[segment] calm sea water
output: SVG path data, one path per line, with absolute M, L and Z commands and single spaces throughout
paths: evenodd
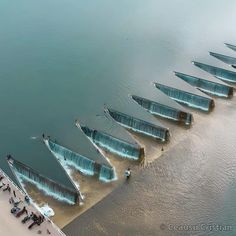
M 41 145 L 36 145 L 37 140 L 30 137 L 40 137 L 43 132 L 50 133 L 56 131 L 60 137 L 69 137 L 75 117 L 88 117 L 99 113 L 104 102 L 117 98 L 117 103 L 124 102 L 124 98 L 133 88 L 144 86 L 152 81 L 163 79 L 172 80 L 172 70 L 200 74 L 189 62 L 194 59 L 218 64 L 216 60 L 208 58 L 207 51 L 214 50 L 232 55 L 234 53 L 224 47 L 223 42 L 236 43 L 236 33 L 235 29 L 236 15 L 236 2 L 232 0 L 225 1 L 221 0 L 210 1 L 202 0 L 197 1 L 179 0 L 166 1 L 162 0 L 122 0 L 118 1 L 102 0 L 38 1 L 30 0 L 14 1 L 1 0 L 0 5 L 0 128 L 1 133 L 0 152 L 0 168 L 7 168 L 4 158 L 7 153 L 12 153 L 16 158 L 32 165 L 45 173 L 49 172 L 59 179 L 61 177 L 53 159 L 49 159 L 44 155 Z M 222 180 L 226 175 L 222 173 Z M 227 139 L 221 141 L 227 143 Z M 214 146 L 214 140 L 210 145 Z

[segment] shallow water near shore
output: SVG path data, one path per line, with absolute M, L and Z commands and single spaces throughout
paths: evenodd
M 81 205 L 69 205 L 60 201 L 55 200 L 50 197 L 44 195 L 41 191 L 37 190 L 34 186 L 26 184 L 27 188 L 27 191 L 34 200 L 38 205 L 44 205 L 42 204 L 47 203 L 52 207 L 55 212 L 55 216 L 51 218 L 58 226 L 62 228 L 64 227 L 77 217 L 93 206 L 125 182 L 124 174 L 124 170 L 130 167 L 133 174 L 143 170 L 146 166 L 154 161 L 164 153 L 174 146 L 179 142 L 185 137 L 181 132 L 185 132 L 186 129 L 175 124 L 168 123 L 172 127 L 171 131 L 175 131 L 179 134 L 175 136 L 175 140 L 173 142 L 165 144 L 151 138 L 147 138 L 144 136 L 138 135 L 132 132 L 131 134 L 141 145 L 145 147 L 146 151 L 145 158 L 143 162 L 128 160 L 120 157 L 109 153 L 105 153 L 105 154 L 116 168 L 117 180 L 113 182 L 109 183 L 104 183 L 99 181 L 95 175 L 94 177 L 81 175 L 77 170 L 70 166 L 66 167 L 75 183 L 80 185 L 80 189 L 84 198 L 84 203 Z M 164 151 L 160 151 L 163 146 Z
M 67 233 L 72 236 L 79 234 L 86 235 L 110 235 L 114 232 L 118 235 L 139 235 L 184 236 L 194 235 L 198 236 L 207 235 L 221 235 L 234 236 L 236 231 L 236 210 L 235 194 L 236 174 L 236 161 L 235 157 L 236 151 L 235 141 L 236 137 L 233 127 L 235 127 L 234 118 L 236 115 L 236 98 L 230 100 L 216 99 L 217 108 L 213 112 L 207 115 L 199 113 L 195 115 L 195 123 L 190 132 L 179 131 L 180 139 L 175 141 L 177 143 L 165 151 L 162 156 L 147 164 L 146 168 L 137 170 L 128 184 L 124 184 L 117 189 L 98 204 L 93 209 L 89 210 L 63 229 Z M 216 229 L 217 224 L 220 228 Z M 102 213 L 103 217 L 99 217 Z
M 0 167 L 10 174 L 5 161 L 6 154 L 10 153 L 16 158 L 35 168 L 44 174 L 60 182 L 69 183 L 54 158 L 42 150 L 47 147 L 38 144 L 42 133 L 52 134 L 56 132 L 60 139 L 69 140 L 71 130 L 75 129 L 74 120 L 80 117 L 84 119 L 101 113 L 104 103 L 111 100 L 123 105 L 131 91 L 139 90 L 155 81 L 167 80 L 170 84 L 176 79 L 173 74 L 174 70 L 202 77 L 208 76 L 189 63 L 195 59 L 226 68 L 230 68 L 207 55 L 209 50 L 236 57 L 235 52 L 229 50 L 222 44 L 226 42 L 236 44 L 235 39 L 236 3 L 232 0 L 226 2 L 222 0 L 212 1 L 198 0 L 200 1 L 174 0 L 170 2 L 162 0 L 140 1 L 132 0 L 127 2 L 123 0 L 115 3 L 108 0 L 82 1 L 71 0 L 67 1 L 11 1 L 3 0 L 0 4 L 0 106 L 1 110 L 0 123 L 1 136 L 0 153 Z M 231 222 L 236 219 L 233 209 L 235 209 L 235 187 L 234 136 L 235 100 L 216 99 L 216 110 L 209 114 L 193 111 L 195 123 L 189 130 L 158 118 L 163 124 L 170 128 L 171 134 L 170 142 L 164 145 L 165 153 L 181 142 L 181 151 L 179 155 L 183 158 L 189 147 L 181 141 L 188 137 L 194 148 L 188 160 L 190 165 L 175 168 L 175 157 L 170 158 L 174 168 L 160 169 L 166 165 L 170 165 L 161 151 L 162 144 L 149 139 L 137 137 L 146 147 L 146 165 L 161 156 L 160 160 L 162 164 L 158 170 L 161 174 L 165 169 L 163 184 L 168 188 L 168 177 L 182 177 L 185 184 L 196 185 L 196 175 L 204 186 L 206 192 L 193 196 L 194 191 L 183 186 L 179 190 L 178 185 L 169 192 L 163 191 L 163 199 L 175 199 L 175 191 L 182 193 L 182 205 L 188 204 L 188 197 L 201 199 L 201 194 L 208 197 L 224 198 L 224 203 L 214 217 Z M 120 177 L 119 181 L 105 185 L 92 178 L 77 176 L 82 187 L 88 195 L 86 209 L 105 196 L 123 181 L 122 173 L 129 163 L 116 160 L 114 164 Z M 194 208 L 195 214 L 203 215 L 207 206 L 198 201 Z M 46 197 L 47 201 L 59 211 L 61 204 Z M 230 125 L 229 134 L 223 134 L 225 124 Z M 143 167 L 135 166 L 135 171 L 142 171 Z M 202 132 L 211 129 L 209 134 L 205 132 L 202 138 Z M 61 227 L 66 223 L 58 220 Z M 209 194 L 206 193 L 208 188 L 213 189 Z M 202 148 L 207 149 L 206 153 L 202 153 Z M 216 205 L 223 202 L 214 200 Z M 220 128 L 222 136 L 217 132 Z M 79 214 L 75 210 L 74 217 Z M 75 145 L 79 140 L 73 140 Z M 216 132 L 215 139 L 212 133 Z M 204 143 L 200 142 L 204 137 Z M 196 150 L 194 145 L 198 145 Z

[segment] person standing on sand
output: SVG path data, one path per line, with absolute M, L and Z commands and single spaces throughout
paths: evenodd
M 6 188 L 3 189 L 3 192 L 8 191 L 9 191 L 10 186 L 9 185 L 8 183 L 6 187 Z
M 131 175 L 131 169 L 129 168 L 125 171 L 125 176 L 127 181 L 130 177 Z

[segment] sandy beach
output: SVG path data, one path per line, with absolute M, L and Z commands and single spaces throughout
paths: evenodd
M 36 215 L 40 215 L 39 211 L 31 204 L 27 204 L 24 200 L 25 194 L 18 189 L 8 178 L 5 174 L 3 181 L 0 181 L 0 187 L 4 182 L 5 186 L 0 189 L 0 207 L 1 211 L 0 218 L 0 235 L 7 235 L 11 236 L 15 235 L 22 236 L 39 235 L 37 234 L 45 235 L 49 235 L 49 231 L 51 235 L 65 236 L 52 222 L 47 219 L 39 226 L 35 226 L 29 230 L 28 227 L 32 222 L 32 219 L 24 224 L 21 222 L 27 214 L 23 214 L 21 217 L 17 218 L 11 213 L 11 209 L 13 208 L 13 204 L 9 204 L 9 200 L 11 196 L 15 200 L 22 200 L 22 202 L 17 206 L 22 209 L 25 205 L 29 215 L 33 211 Z M 7 191 L 2 191 L 8 183 L 12 191 L 10 193 Z M 2 171 L 0 169 L 0 175 L 4 175 Z M 16 198 L 14 197 L 13 190 L 16 194 Z

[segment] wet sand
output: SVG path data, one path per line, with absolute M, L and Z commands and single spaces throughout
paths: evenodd
M 110 154 L 106 154 L 111 162 L 116 168 L 117 180 L 109 183 L 104 183 L 98 180 L 98 176 L 86 176 L 81 174 L 75 169 L 71 166 L 71 172 L 72 178 L 75 182 L 75 183 L 80 185 L 81 191 L 84 197 L 84 202 L 80 205 L 70 205 L 66 203 L 58 201 L 49 196 L 46 196 L 43 192 L 39 190 L 34 186 L 30 184 L 25 183 L 25 187 L 28 193 L 36 203 L 40 206 L 44 205 L 46 202 L 54 211 L 56 215 L 50 218 L 61 228 L 63 227 L 74 219 L 81 214 L 101 200 L 122 183 L 124 171 L 128 166 L 132 166 L 132 168 L 139 166 L 139 162 L 133 162 L 126 159 L 120 159 L 120 157 L 114 156 Z
M 119 157 L 108 152 L 103 151 L 104 155 L 110 160 L 111 164 L 115 167 L 118 179 L 115 181 L 108 183 L 103 183 L 95 176 L 87 176 L 80 174 L 77 170 L 72 167 L 70 168 L 72 177 L 73 180 L 80 185 L 81 192 L 85 197 L 83 205 L 70 205 L 56 200 L 50 197 L 45 195 L 35 187 L 31 185 L 27 185 L 27 190 L 29 194 L 39 206 L 40 206 L 46 203 L 54 210 L 55 214 L 51 219 L 61 228 L 65 227 L 68 224 L 83 213 L 92 207 L 125 182 L 124 172 L 127 167 L 131 167 L 133 175 L 142 170 L 151 163 L 163 155 L 189 136 L 200 124 L 206 122 L 206 120 L 214 112 L 206 113 L 200 111 L 189 109 L 194 115 L 194 121 L 191 127 L 186 126 L 174 121 L 170 121 L 159 117 L 155 117 L 159 120 L 167 127 L 169 127 L 171 136 L 168 142 L 163 142 L 129 131 L 134 138 L 143 146 L 145 147 L 145 158 L 144 162 L 133 161 Z M 165 151 L 162 151 L 162 146 Z M 222 101 L 228 101 L 223 99 Z
M 103 151 L 104 155 L 110 160 L 111 164 L 115 167 L 118 180 L 108 183 L 103 183 L 99 181 L 97 177 L 85 176 L 81 174 L 76 170 L 72 167 L 70 168 L 72 177 L 73 180 L 80 185 L 81 191 L 85 198 L 83 205 L 76 205 L 72 206 L 62 202 L 60 202 L 48 196 L 46 196 L 40 191 L 31 185 L 27 185 L 27 190 L 29 194 L 34 200 L 40 206 L 46 203 L 54 210 L 55 216 L 51 218 L 61 229 L 68 224 L 77 217 L 92 207 L 100 201 L 114 190 L 125 182 L 124 172 L 129 166 L 131 169 L 133 174 L 145 168 L 145 166 L 154 161 L 183 139 L 186 136 L 182 134 L 187 134 L 191 131 L 192 127 L 187 127 L 176 122 L 172 121 L 168 121 L 157 117 L 166 127 L 169 127 L 171 134 L 170 141 L 164 143 L 160 141 L 129 131 L 131 134 L 141 145 L 145 147 L 145 158 L 143 162 L 128 160 L 112 154 L 108 152 Z M 162 146 L 165 149 L 162 152 Z
M 125 182 L 104 199 L 91 209 L 86 212 L 64 228 L 62 229 L 68 236 L 81 235 L 157 235 L 161 236 L 172 235 L 235 235 L 236 231 L 235 216 L 233 216 L 236 208 L 235 202 L 227 192 L 230 187 L 236 180 L 236 167 L 235 154 L 236 152 L 234 131 L 235 133 L 236 99 L 231 100 L 221 99 L 216 99 L 216 106 L 214 111 L 209 114 L 193 111 L 195 122 L 192 128 L 186 130 L 182 127 L 173 125 L 169 126 L 172 132 L 172 136 L 169 144 L 164 145 L 165 151 L 161 156 L 160 146 L 148 141 L 147 152 L 147 164 L 145 168 L 137 168 L 129 182 Z M 183 231 L 173 230 L 173 225 L 196 225 L 200 226 L 201 224 L 210 225 L 214 224 L 229 225 L 226 232 L 215 231 L 199 229 L 195 231 Z M 146 143 L 143 138 L 139 141 Z

